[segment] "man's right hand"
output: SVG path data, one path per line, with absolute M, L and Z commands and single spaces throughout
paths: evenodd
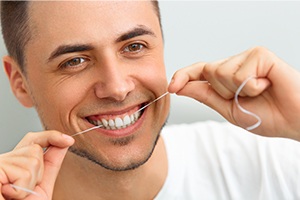
M 46 131 L 44 132 L 28 133 L 20 142 L 13 151 L 0 155 L 0 200 L 7 199 L 24 199 L 28 200 L 41 199 L 52 199 L 54 185 L 63 160 L 66 154 L 67 150 L 74 142 L 73 138 L 57 131 Z M 24 191 L 12 188 L 11 184 L 37 192 L 38 196 Z M 46 153 L 44 155 L 43 148 L 48 148 Z

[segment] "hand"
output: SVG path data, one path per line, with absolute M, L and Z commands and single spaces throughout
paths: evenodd
M 240 54 L 220 61 L 209 63 L 198 63 L 180 70 L 175 73 L 169 86 L 169 92 L 191 97 L 207 105 L 217 111 L 230 122 L 244 128 L 255 124 L 256 119 L 248 115 L 241 112 L 237 107 L 234 101 L 234 96 L 236 91 L 243 81 L 253 74 L 257 78 L 249 80 L 240 94 L 239 101 L 242 107 L 258 115 L 262 119 L 262 124 L 251 132 L 266 136 L 286 137 L 300 141 L 300 125 L 299 121 L 300 117 L 300 73 L 291 67 L 265 48 L 260 47 L 256 47 Z
M 4 199 L 24 199 L 29 200 L 52 199 L 52 195 L 55 181 L 64 157 L 69 146 L 71 146 L 74 142 L 73 138 L 56 131 L 44 131 L 46 132 L 32 133 L 28 133 L 15 148 L 14 150 L 8 153 L 0 155 L 0 200 Z M 21 190 L 13 189 L 10 184 L 13 184 L 36 192 L 40 196 L 33 195 Z M 46 147 L 50 147 L 44 156 L 43 149 Z

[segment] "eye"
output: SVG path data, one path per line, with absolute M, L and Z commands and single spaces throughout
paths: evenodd
M 74 58 L 73 58 L 63 63 L 60 67 L 62 68 L 66 68 L 70 67 L 72 68 L 81 66 L 82 64 L 88 61 L 86 58 L 80 57 L 76 57 Z
M 138 43 L 135 43 L 131 44 L 125 47 L 123 51 L 124 52 L 134 53 L 138 53 L 138 52 L 142 51 L 145 46 L 142 44 Z

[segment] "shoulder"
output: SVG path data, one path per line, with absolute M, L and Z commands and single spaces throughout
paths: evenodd
M 226 122 L 205 121 L 203 122 L 198 122 L 190 124 L 181 124 L 171 125 L 167 126 L 163 129 L 161 134 L 166 141 L 171 143 L 180 141 L 182 143 L 187 142 L 189 143 L 193 141 L 198 142 L 212 142 L 214 143 L 223 142 L 229 139 L 243 137 L 243 138 L 247 137 L 251 137 L 255 140 L 255 136 L 243 129 Z
M 188 199 L 198 199 L 193 197 L 198 197 L 201 195 L 210 199 L 224 199 L 225 196 L 238 199 L 245 199 L 245 194 L 251 194 L 248 199 L 256 199 L 263 191 L 264 197 L 274 199 L 286 199 L 286 197 L 295 197 L 300 195 L 298 192 L 299 185 L 298 181 L 300 177 L 299 169 L 300 167 L 300 143 L 292 140 L 279 138 L 269 138 L 255 135 L 244 130 L 229 123 L 223 123 L 209 121 L 190 124 L 183 124 L 166 126 L 161 133 L 167 150 L 169 166 L 169 173 L 167 181 L 161 194 L 167 193 L 177 196 L 183 194 L 188 195 Z M 187 185 L 193 185 L 198 187 L 184 187 Z M 289 190 L 284 190 L 288 186 Z M 239 187 L 239 191 L 235 190 Z M 196 188 L 203 188 L 200 190 Z
M 218 156 L 215 154 L 226 156 L 227 160 L 229 153 L 232 159 L 246 156 L 257 159 L 263 155 L 274 154 L 276 158 L 287 159 L 287 157 L 291 156 L 295 157 L 300 156 L 300 143 L 291 139 L 279 138 L 270 138 L 256 135 L 249 132 L 228 122 L 221 122 L 208 121 L 204 122 L 199 122 L 191 124 L 183 124 L 166 126 L 162 131 L 162 136 L 166 145 L 167 149 L 176 151 L 180 150 L 190 154 L 192 150 L 194 154 L 205 153 L 211 155 Z M 268 156 L 267 160 L 271 159 Z

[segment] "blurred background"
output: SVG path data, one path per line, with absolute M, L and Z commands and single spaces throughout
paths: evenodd
M 300 62 L 299 58 L 300 46 L 300 2 L 276 1 L 266 1 L 262 2 L 258 1 L 161 1 L 160 3 L 165 43 L 165 62 L 167 69 L 168 80 L 170 80 L 174 72 L 179 69 L 199 61 L 212 61 L 222 59 L 239 53 L 249 48 L 256 46 L 263 46 L 268 48 L 296 69 L 300 71 Z M 32 131 L 38 131 L 42 130 L 38 117 L 34 109 L 27 109 L 22 107 L 17 101 L 10 90 L 9 84 L 3 69 L 0 73 L 0 153 L 11 150 L 26 133 Z M 225 121 L 220 115 L 206 106 L 191 99 L 172 95 L 171 114 L 170 112 L 169 124 L 178 123 L 188 123 L 198 121 L 208 120 Z M 0 53 L 1 57 L 7 53 L 1 38 L 0 43 Z

